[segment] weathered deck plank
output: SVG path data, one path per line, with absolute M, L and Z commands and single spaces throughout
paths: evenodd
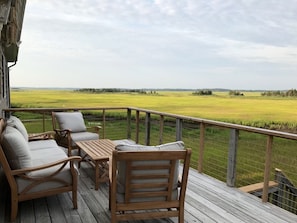
M 269 203 L 264 203 L 258 198 L 252 195 L 243 192 L 238 189 L 229 187 L 223 183 L 205 175 L 204 176 L 193 171 L 191 173 L 188 188 L 188 197 L 193 196 L 195 201 L 204 206 L 205 210 L 205 213 L 209 213 L 209 217 L 218 222 L 225 222 L 225 218 L 227 218 L 227 222 L 297 222 L 297 216 L 281 209 Z M 217 214 L 220 216 L 216 218 Z
M 185 222 L 205 222 L 209 223 L 220 222 L 236 223 L 241 222 L 276 222 L 280 223 L 289 222 L 297 222 L 297 216 L 268 203 L 262 203 L 260 199 L 254 196 L 245 193 L 235 188 L 227 187 L 224 183 L 202 174 L 197 173 L 194 169 L 190 171 L 185 208 Z M 94 170 L 87 165 L 83 164 L 80 170 L 79 180 L 78 209 L 76 210 L 72 209 L 71 193 L 66 193 L 55 196 L 20 203 L 18 217 L 16 222 L 42 222 L 81 223 L 110 222 L 110 213 L 108 207 L 108 184 L 101 184 L 98 191 L 94 190 L 95 185 L 93 178 Z M 9 211 L 10 213 L 8 186 L 5 182 L 3 172 L 0 175 L 0 222 L 9 222 Z M 177 223 L 177 218 L 163 219 L 143 221 L 135 221 L 132 223 Z

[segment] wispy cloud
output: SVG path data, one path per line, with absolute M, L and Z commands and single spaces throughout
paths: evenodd
M 239 60 L 255 62 L 273 63 L 278 64 L 282 64 L 293 65 L 297 66 L 297 46 L 278 46 L 263 44 L 254 43 L 246 42 L 232 41 L 228 40 L 224 41 L 225 45 L 217 51 L 218 55 L 225 57 L 234 58 Z
M 248 1 L 240 0 L 148 0 L 143 1 L 135 0 L 82 0 L 78 1 L 66 0 L 29 0 L 27 4 L 23 34 L 22 33 L 23 43 L 20 49 L 28 56 L 39 55 L 43 58 L 48 58 L 47 63 L 58 63 L 57 60 L 70 61 L 80 61 L 84 63 L 94 62 L 92 66 L 93 70 L 103 70 L 111 75 L 117 75 L 124 73 L 139 72 L 138 76 L 155 74 L 164 76 L 171 74 L 184 76 L 188 74 L 190 78 L 204 74 L 213 75 L 217 72 L 218 74 L 231 75 L 238 73 L 246 74 L 248 69 L 255 67 L 262 67 L 254 75 L 261 75 L 260 70 L 265 74 L 271 71 L 270 66 L 274 67 L 274 73 L 280 71 L 284 76 L 284 67 L 288 66 L 292 67 L 285 72 L 289 75 L 296 71 L 297 33 L 297 7 L 296 0 L 252 0 Z M 53 73 L 57 72 L 53 66 L 47 69 Z M 112 64 L 117 65 L 111 68 Z M 66 65 L 63 69 L 67 69 Z

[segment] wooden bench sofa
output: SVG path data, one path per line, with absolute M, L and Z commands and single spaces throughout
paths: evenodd
M 52 195 L 70 191 L 72 192 L 72 199 L 74 208 L 77 208 L 77 169 L 74 164 L 74 162 L 79 162 L 81 158 L 77 156 L 68 157 L 62 148 L 58 146 L 54 139 L 44 140 L 38 140 L 30 141 L 26 129 L 20 120 L 13 116 L 7 120 L 0 118 L 0 134 L 1 138 L 0 153 L 0 157 L 1 165 L 5 174 L 11 190 L 11 221 L 15 220 L 17 215 L 19 202 Z

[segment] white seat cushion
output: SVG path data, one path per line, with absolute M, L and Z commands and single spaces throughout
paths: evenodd
M 118 140 L 113 140 L 113 143 L 116 145 L 126 145 L 124 144 L 131 145 L 136 145 L 136 142 L 130 139 L 122 139 Z
M 46 148 L 38 149 L 31 151 L 32 159 L 32 165 L 35 166 L 43 165 L 60 160 L 68 158 L 62 147 L 55 146 L 57 147 L 50 147 Z M 70 170 L 70 166 L 68 163 L 65 168 L 58 174 L 54 177 L 56 178 L 51 181 L 46 181 L 33 187 L 29 192 L 35 192 L 58 188 L 65 185 L 64 183 L 60 182 L 60 180 L 65 182 L 70 185 L 72 184 L 72 175 Z M 31 172 L 27 175 L 34 178 L 41 178 L 46 177 L 52 174 L 58 170 L 62 166 L 60 165 L 41 170 Z M 26 179 L 16 177 L 16 181 L 18 185 L 18 191 L 21 192 L 25 188 L 33 182 Z
M 75 143 L 75 142 L 82 141 L 91 140 L 95 140 L 99 139 L 99 135 L 97 133 L 87 132 L 74 132 L 76 133 L 71 133 L 72 144 L 74 147 Z
M 63 147 L 61 147 L 57 146 L 57 147 L 48 148 L 44 148 L 39 150 L 35 150 L 31 151 L 32 163 L 32 165 L 37 166 L 47 164 L 51 162 L 54 162 L 63 159 L 68 158 L 67 154 L 64 151 Z M 29 175 L 34 176 L 42 176 L 42 171 L 36 171 Z
M 49 148 L 58 147 L 58 146 L 55 140 L 51 139 L 46 139 L 48 140 L 41 140 L 29 141 L 28 144 L 31 151 L 36 150 L 47 148 Z

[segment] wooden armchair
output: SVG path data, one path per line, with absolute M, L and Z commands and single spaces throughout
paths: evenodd
M 151 151 L 152 148 L 139 151 L 119 151 L 116 149 L 112 155 L 112 164 L 110 181 L 110 198 L 111 220 L 112 223 L 119 221 L 163 218 L 174 217 L 178 217 L 180 223 L 184 223 L 184 204 L 190 160 L 191 150 L 163 150 Z M 182 161 L 183 170 L 180 180 L 178 180 L 180 161 Z
M 58 144 L 68 149 L 68 156 L 71 156 L 74 149 L 78 149 L 78 155 L 80 155 L 80 150 L 75 143 L 79 141 L 90 140 L 94 140 L 99 139 L 99 134 L 100 126 L 96 126 L 87 128 L 84 121 L 83 116 L 81 112 L 52 112 L 52 119 L 53 129 L 56 133 L 55 138 Z M 93 130 L 93 132 L 90 131 Z

